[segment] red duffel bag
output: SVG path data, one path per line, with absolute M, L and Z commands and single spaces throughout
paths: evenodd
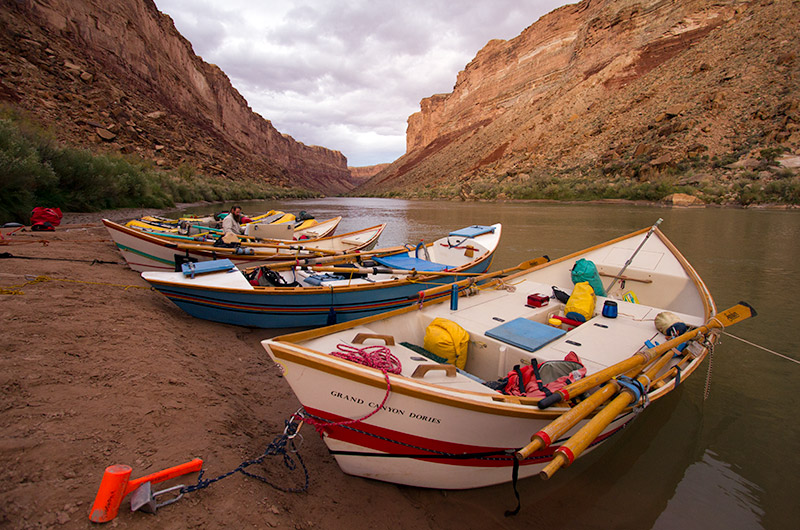
M 36 207 L 32 210 L 31 217 L 31 225 L 41 224 L 47 222 L 48 222 L 53 226 L 58 226 L 63 216 L 60 208 L 54 208 Z

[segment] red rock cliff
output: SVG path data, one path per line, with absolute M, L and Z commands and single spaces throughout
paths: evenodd
M 792 0 L 755 2 L 699 0 L 586 0 L 559 8 L 535 22 L 512 41 L 491 40 L 458 75 L 452 92 L 422 99 L 419 112 L 408 118 L 407 153 L 365 185 L 364 192 L 374 193 L 468 182 L 475 177 L 490 175 L 500 180 L 558 168 L 592 167 L 619 159 L 645 156 L 653 166 L 701 154 L 716 155 L 735 151 L 754 137 L 776 138 L 789 148 L 800 142 L 797 130 L 797 37 L 800 9 Z
M 6 97 L 41 115 L 37 108 L 49 91 L 49 114 L 42 117 L 57 120 L 91 122 L 110 125 L 117 144 L 135 148 L 147 156 L 155 140 L 161 147 L 154 155 L 168 165 L 201 160 L 202 169 L 223 172 L 231 177 L 260 177 L 277 184 L 304 187 L 325 193 L 338 193 L 352 188 L 346 159 L 340 152 L 300 143 L 276 130 L 271 123 L 252 111 L 245 100 L 219 68 L 205 62 L 195 54 L 189 42 L 178 33 L 170 17 L 159 12 L 152 0 L 126 0 L 107 2 L 96 0 L 26 0 L 21 2 L 4 2 L 2 20 L 6 36 L 3 45 L 13 75 L 5 76 Z M 76 114 L 75 96 L 60 98 L 58 92 L 78 92 L 78 103 L 84 103 L 83 117 Z M 155 137 L 143 143 L 150 144 L 145 150 L 128 132 L 138 138 L 149 133 Z

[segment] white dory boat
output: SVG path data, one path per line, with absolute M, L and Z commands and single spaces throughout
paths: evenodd
M 301 261 L 277 271 L 266 269 L 250 271 L 255 275 L 251 281 L 228 263 L 213 262 L 208 265 L 218 271 L 196 275 L 190 266 L 183 272 L 143 272 L 142 277 L 186 312 L 196 317 L 224 323 L 265 328 L 308 327 L 353 320 L 415 303 L 419 298 L 419 292 L 435 285 L 450 283 L 460 277 L 477 275 L 488 270 L 501 236 L 501 224 L 488 226 L 475 225 L 458 230 L 429 244 L 376 250 L 366 256 L 375 266 L 348 267 L 344 266 L 314 266 L 303 269 Z M 362 258 L 365 254 L 351 254 L 349 261 Z
M 103 222 L 115 244 L 131 269 L 139 272 L 148 271 L 178 271 L 181 264 L 187 262 L 207 261 L 228 258 L 239 268 L 264 265 L 271 262 L 297 258 L 304 258 L 321 255 L 332 255 L 350 252 L 372 250 L 386 225 L 382 224 L 361 230 L 323 238 L 296 240 L 270 240 L 247 242 L 242 242 L 238 248 L 215 247 L 212 242 L 194 240 L 190 238 L 176 239 L 130 227 L 120 225 L 103 218 Z
M 699 367 L 716 337 L 713 329 L 749 317 L 751 308 L 743 304 L 718 314 L 708 289 L 689 263 L 655 226 L 504 278 L 492 287 L 485 283 L 474 297 L 451 297 L 451 305 L 434 301 L 343 324 L 273 338 L 262 342 L 303 406 L 302 418 L 316 426 L 341 469 L 349 474 L 413 486 L 453 489 L 480 487 L 510 481 L 515 467 L 520 479 L 542 472 L 544 477 L 618 432 L 639 413 L 629 404 L 641 405 L 659 400 Z M 544 400 L 495 391 L 483 382 L 499 381 L 519 366 L 562 360 L 573 351 L 586 368 L 586 376 Z M 548 325 L 551 315 L 564 315 L 564 304 L 553 298 L 546 302 L 538 294 L 550 295 L 554 286 L 572 292 L 571 270 L 580 257 L 593 261 L 606 285 L 615 282 L 607 296 L 597 296 L 597 308 L 587 321 L 568 331 Z M 454 322 L 469 333 L 465 370 L 431 361 L 419 347 L 424 345 L 426 329 L 437 317 Z M 655 317 L 665 311 L 689 326 L 689 331 L 670 341 L 654 326 Z M 370 356 L 394 363 L 397 374 L 378 369 Z M 606 299 L 616 302 L 616 318 L 609 307 L 606 317 L 600 313 Z M 581 404 L 558 402 L 575 396 L 585 398 Z M 672 347 L 687 342 L 680 352 Z M 611 375 L 622 375 L 603 384 Z

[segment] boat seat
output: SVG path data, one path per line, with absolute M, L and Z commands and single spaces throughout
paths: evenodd
M 536 351 L 557 338 L 561 337 L 566 333 L 564 330 L 526 319 L 522 317 L 518 317 L 501 325 L 486 331 L 485 335 L 525 350 L 531 352 Z
M 412 349 L 403 344 L 395 344 L 393 337 L 377 333 L 365 326 L 357 326 L 352 328 L 328 335 L 309 341 L 308 346 L 322 352 L 330 352 L 337 351 L 338 344 L 343 343 L 356 345 L 360 347 L 373 344 L 385 344 L 393 354 L 400 360 L 402 367 L 402 376 L 429 383 L 453 388 L 485 393 L 490 393 L 494 391 L 481 383 L 482 379 L 457 369 L 452 365 L 442 365 L 420 354 L 417 348 Z
M 182 264 L 182 271 L 184 275 L 194 278 L 196 274 L 201 274 L 224 271 L 228 271 L 236 267 L 230 259 L 219 259 L 221 260 L 216 260 L 200 262 L 188 262 Z
M 490 226 L 477 225 L 473 225 L 449 233 L 448 236 L 458 237 L 473 238 L 483 234 L 489 233 L 493 233 L 496 227 Z
M 387 267 L 398 269 L 409 270 L 414 269 L 421 272 L 434 272 L 444 270 L 449 266 L 413 257 L 404 254 L 396 255 L 371 258 L 378 263 Z

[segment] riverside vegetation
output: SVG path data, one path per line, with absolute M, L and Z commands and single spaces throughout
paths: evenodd
M 610 162 L 600 167 L 582 167 L 546 170 L 535 168 L 508 171 L 498 175 L 487 171 L 457 183 L 418 187 L 375 194 L 380 197 L 434 199 L 459 197 L 466 200 L 558 200 L 581 201 L 616 199 L 636 201 L 660 201 L 671 194 L 680 193 L 694 196 L 708 204 L 743 206 L 763 204 L 800 205 L 800 176 L 790 168 L 779 166 L 778 157 L 786 151 L 781 147 L 761 149 L 757 158 L 747 167 L 731 167 L 750 147 L 743 147 L 740 152 L 721 157 L 698 156 L 689 158 L 662 168 L 652 166 L 644 156 Z
M 94 154 L 87 150 L 60 145 L 51 133 L 36 123 L 9 109 L 0 109 L 0 223 L 11 222 L 27 223 L 34 206 L 59 207 L 66 211 L 89 212 L 120 208 L 170 208 L 179 203 L 227 201 L 249 199 L 306 198 L 320 196 L 316 193 L 297 188 L 288 189 L 269 185 L 256 180 L 238 181 L 198 174 L 194 168 L 185 164 L 172 171 L 156 168 L 154 163 L 132 155 Z

